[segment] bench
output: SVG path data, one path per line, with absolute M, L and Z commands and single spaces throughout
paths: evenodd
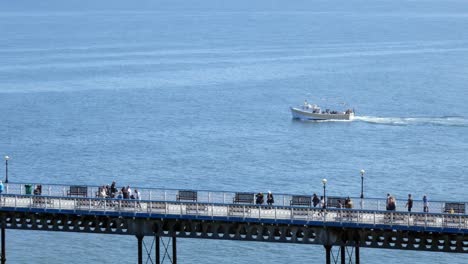
M 346 197 L 336 197 L 330 196 L 328 197 L 327 198 L 327 205 L 326 203 L 327 208 L 340 208 L 340 207 L 338 201 L 339 199 L 341 202 L 342 207 L 341 208 L 345 208 L 345 203 Z
M 239 193 L 235 193 L 235 195 L 233 199 L 233 203 L 239 203 L 250 204 L 254 204 L 254 202 L 255 194 L 253 193 L 241 192 L 237 192 Z
M 192 201 L 196 202 L 197 200 L 197 193 L 196 191 L 180 190 L 182 191 L 178 191 L 176 198 L 177 201 Z
M 462 203 L 453 202 L 449 203 L 445 203 L 443 211 L 443 213 L 452 213 L 452 209 L 453 209 L 453 213 L 458 214 L 465 214 L 465 203 Z
M 88 190 L 87 186 L 70 186 L 70 188 L 67 192 L 67 196 L 78 196 L 87 197 L 88 195 Z
M 290 205 L 293 206 L 308 206 L 310 207 L 312 203 L 312 197 L 310 196 L 294 195 L 296 196 L 292 196 L 292 198 L 290 201 Z
M 236 216 L 245 216 L 249 215 L 250 217 L 250 211 L 251 213 L 250 207 L 242 206 L 229 206 L 228 213 L 229 216 L 235 215 Z

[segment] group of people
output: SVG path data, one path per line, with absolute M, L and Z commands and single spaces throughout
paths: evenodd
M 114 180 L 110 186 L 108 185 L 104 185 L 99 188 L 97 195 L 97 197 L 102 198 L 107 198 L 126 199 L 130 199 L 141 200 L 141 196 L 140 192 L 136 189 L 132 192 L 132 190 L 129 185 L 122 187 L 119 192 L 116 186 L 116 182 Z
M 395 197 L 387 193 L 386 206 L 386 210 L 389 211 L 396 211 L 396 207 L 397 205 Z M 405 203 L 405 208 L 407 208 L 408 212 L 411 212 L 413 207 L 413 201 L 412 194 L 408 194 L 408 198 L 406 204 Z M 423 202 L 423 212 L 429 212 L 429 204 L 427 195 L 424 195 L 422 200 Z
M 264 194 L 261 192 L 260 192 L 255 195 L 256 201 L 255 201 L 257 205 L 258 205 L 264 204 Z M 267 196 L 267 204 L 269 205 L 273 205 L 274 201 L 274 199 L 273 195 L 271 191 L 268 191 Z

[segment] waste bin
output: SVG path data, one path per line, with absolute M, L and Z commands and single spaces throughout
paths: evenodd
M 25 189 L 25 193 L 31 195 L 32 193 L 32 186 L 31 184 L 28 184 L 24 185 Z

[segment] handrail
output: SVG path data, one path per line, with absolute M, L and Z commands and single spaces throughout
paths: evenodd
M 139 189 L 142 197 L 141 199 L 158 201 L 156 200 L 172 201 L 176 200 L 176 196 L 179 189 L 147 188 L 139 188 L 137 187 L 133 189 Z M 198 192 L 198 202 L 204 202 L 229 204 L 236 192 L 216 191 L 192 190 Z M 362 199 L 355 197 L 351 197 L 354 202 L 354 209 L 361 209 L 385 211 L 386 198 L 368 198 Z M 75 185 L 46 184 L 38 183 L 34 183 L 30 185 L 42 185 L 42 193 L 51 196 L 61 196 L 65 197 L 70 187 Z M 465 204 L 465 214 L 468 209 L 468 202 L 444 201 L 430 201 L 430 207 L 432 212 L 443 212 L 445 208 L 445 203 L 461 203 Z M 5 184 L 6 194 L 23 194 L 25 190 L 24 183 L 10 183 Z M 289 205 L 290 198 L 296 195 L 294 194 L 288 194 L 276 193 L 275 196 L 276 205 Z M 87 187 L 87 196 L 90 197 L 95 196 L 95 194 L 101 186 L 87 185 L 79 185 Z M 413 200 L 413 212 L 422 212 L 423 208 L 423 202 L 420 200 Z M 400 201 L 399 209 L 403 208 L 402 212 L 405 210 Z M 326 196 L 329 197 L 338 197 L 336 196 Z
M 143 214 L 156 215 L 195 216 L 211 218 L 220 217 L 226 218 L 237 217 L 254 221 L 297 221 L 333 223 L 341 225 L 350 224 L 359 224 L 376 226 L 380 225 L 405 228 L 415 227 L 422 228 L 447 228 L 456 229 L 468 233 L 468 215 L 460 215 L 440 213 L 418 213 L 348 209 L 339 209 L 335 208 L 325 209 L 305 207 L 285 206 L 251 205 L 224 204 L 175 201 L 166 201 L 119 199 L 91 198 L 52 196 L 1 194 L 0 199 L 0 210 L 8 211 L 12 209 L 25 208 L 31 210 L 39 207 L 41 211 L 54 210 L 86 211 L 95 213 L 104 212 L 131 213 L 135 215 Z

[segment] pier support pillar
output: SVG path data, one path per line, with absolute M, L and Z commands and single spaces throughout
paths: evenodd
M 341 264 L 346 264 L 346 260 L 345 256 L 346 258 L 345 246 L 341 246 L 341 254 L 340 252 L 341 258 Z
M 330 245 L 324 245 L 326 252 L 326 264 L 331 264 L 331 250 L 332 246 Z
M 1 264 L 5 264 L 6 262 L 6 252 L 5 235 L 5 231 L 6 233 L 5 226 L 4 228 L 5 223 L 2 223 L 1 234 Z
M 356 243 L 355 252 L 355 264 L 360 264 L 360 251 L 359 242 Z
M 174 235 L 172 239 L 172 246 L 173 264 L 177 264 L 177 253 L 176 240 L 176 236 Z
M 138 264 L 143 264 L 143 236 L 136 236 L 138 240 Z
M 159 236 L 155 236 L 155 254 L 156 264 L 160 264 L 161 263 L 160 256 L 160 238 Z

